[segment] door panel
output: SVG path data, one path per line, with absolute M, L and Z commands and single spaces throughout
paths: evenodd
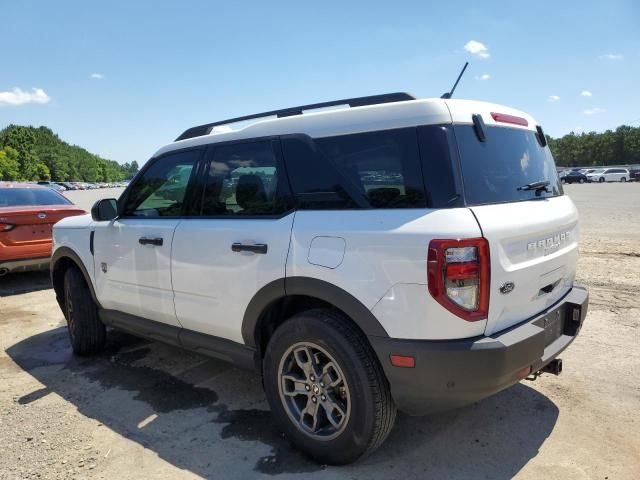
M 172 152 L 152 160 L 125 193 L 121 202 L 120 217 L 111 222 L 97 222 L 94 237 L 94 257 L 96 277 L 96 293 L 103 308 L 114 310 L 179 327 L 175 314 L 171 276 L 171 250 L 174 232 L 182 216 L 186 214 L 189 194 L 193 189 L 194 171 L 203 149 L 190 149 Z
M 280 219 L 184 219 L 176 230 L 173 243 L 172 272 L 175 305 L 177 317 L 184 328 L 224 338 L 243 343 L 241 331 L 242 322 L 246 308 L 257 291 L 270 282 L 284 277 L 291 230 L 294 217 L 292 213 Z M 244 245 L 258 244 L 267 245 L 267 254 L 245 251 L 233 251 L 232 246 L 235 242 Z
M 241 328 L 245 311 L 253 296 L 265 285 L 284 276 L 294 214 L 287 214 L 288 185 L 282 169 L 278 140 L 270 139 L 218 145 L 213 149 L 202 173 L 203 178 L 199 216 L 185 219 L 178 225 L 174 237 L 171 264 L 176 316 L 184 328 L 243 343 Z
M 172 325 L 179 326 L 174 311 L 170 269 L 171 245 L 175 228 L 180 221 L 176 219 L 143 219 L 127 218 L 110 222 L 101 222 L 96 225 L 94 240 L 96 288 L 96 295 L 103 308 L 115 310 Z M 143 245 L 138 242 L 142 237 L 153 238 L 162 238 L 162 245 Z

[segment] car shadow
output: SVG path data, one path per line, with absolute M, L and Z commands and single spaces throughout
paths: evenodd
M 44 271 L 36 271 L 17 273 L 10 273 L 0 277 L 0 297 L 4 297 L 48 289 L 52 287 L 48 270 Z
M 94 419 L 123 436 L 143 445 L 171 464 L 206 478 L 218 477 L 222 471 L 225 478 L 247 478 L 260 474 L 271 475 L 301 473 L 310 476 L 357 478 L 387 478 L 399 476 L 410 478 L 511 478 L 536 455 L 557 421 L 558 409 L 549 399 L 530 387 L 520 384 L 472 406 L 438 416 L 424 417 L 399 416 L 396 426 L 383 446 L 370 456 L 350 466 L 330 467 L 318 465 L 295 450 L 279 432 L 273 422 L 262 392 L 260 379 L 256 374 L 236 369 L 224 363 L 155 342 L 148 342 L 120 332 L 110 332 L 107 348 L 102 354 L 92 357 L 76 357 L 70 350 L 66 328 L 60 327 L 30 337 L 8 348 L 7 353 L 16 364 L 44 385 L 16 400 L 23 405 L 34 403 L 53 392 L 72 404 L 84 415 Z

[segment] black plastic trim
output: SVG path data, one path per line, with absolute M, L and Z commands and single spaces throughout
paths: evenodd
M 315 298 L 330 303 L 350 317 L 366 335 L 384 338 L 388 338 L 388 334 L 370 310 L 348 292 L 330 283 L 310 277 L 288 277 L 284 279 L 278 279 L 266 285 L 256 293 L 245 310 L 242 326 L 242 334 L 245 344 L 256 349 L 259 325 L 263 312 L 276 301 L 288 296 L 300 295 Z
M 125 331 L 134 335 L 169 344 L 210 357 L 220 359 L 241 368 L 253 370 L 257 368 L 256 359 L 256 350 L 252 348 L 230 340 L 147 319 L 115 310 L 108 310 L 100 309 L 98 315 L 104 324 L 117 329 Z
M 56 249 L 51 258 L 50 269 L 51 283 L 55 286 L 53 282 L 53 274 L 57 264 L 61 259 L 68 258 L 75 263 L 80 270 L 88 286 L 93 300 L 100 309 L 100 304 L 98 301 L 90 276 L 87 271 L 85 266 L 77 253 L 69 247 L 61 247 Z M 56 290 L 56 296 L 59 304 L 62 305 L 60 296 L 59 298 Z
M 238 122 L 271 116 L 284 117 L 300 115 L 306 110 L 310 110 L 330 107 L 334 106 L 347 105 L 351 107 L 356 107 L 379 104 L 413 100 L 417 99 L 413 95 L 403 92 L 392 93 L 344 99 L 292 107 L 243 116 L 192 127 L 183 132 L 175 141 L 183 140 L 209 134 L 214 127 Z

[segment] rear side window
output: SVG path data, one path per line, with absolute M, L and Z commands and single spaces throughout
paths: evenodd
M 282 140 L 292 187 L 300 208 L 312 209 L 389 208 L 418 208 L 426 206 L 426 202 L 416 132 L 413 128 L 362 133 L 315 139 L 291 138 Z
M 225 145 L 216 147 L 206 170 L 201 215 L 206 216 L 261 216 L 282 214 L 288 210 L 285 198 L 286 183 L 281 180 L 282 172 L 270 140 Z
M 56 192 L 46 188 L 0 188 L 0 207 L 29 206 L 52 205 L 69 205 L 73 203 L 64 197 Z
M 468 125 L 456 125 L 454 128 L 460 155 L 465 197 L 468 205 L 477 205 L 520 201 L 557 196 L 563 194 L 553 157 L 548 147 L 541 147 L 534 131 L 505 127 L 485 126 L 486 142 L 479 141 L 472 126 Z M 542 190 L 527 189 L 526 185 L 537 182 L 549 182 L 546 191 Z

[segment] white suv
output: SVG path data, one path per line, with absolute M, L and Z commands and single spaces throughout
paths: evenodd
M 52 279 L 59 303 L 67 319 L 73 348 L 78 355 L 101 351 L 108 326 L 219 358 L 260 372 L 274 417 L 292 442 L 322 463 L 350 463 L 381 445 L 394 423 L 397 409 L 416 416 L 470 404 L 543 371 L 560 373 L 559 355 L 577 336 L 587 311 L 588 292 L 574 283 L 578 253 L 578 214 L 570 198 L 563 193 L 543 131 L 530 116 L 507 107 L 480 102 L 444 99 L 418 99 L 401 93 L 307 105 L 190 128 L 149 160 L 118 200 L 101 200 L 87 216 L 67 218 L 55 225 Z M 250 120 L 254 122 L 237 129 L 215 127 Z
M 609 168 L 607 169 L 603 169 L 593 170 L 589 173 L 586 174 L 589 182 L 597 182 L 601 183 L 606 182 L 625 182 L 630 180 L 630 174 L 628 170 L 624 168 Z

